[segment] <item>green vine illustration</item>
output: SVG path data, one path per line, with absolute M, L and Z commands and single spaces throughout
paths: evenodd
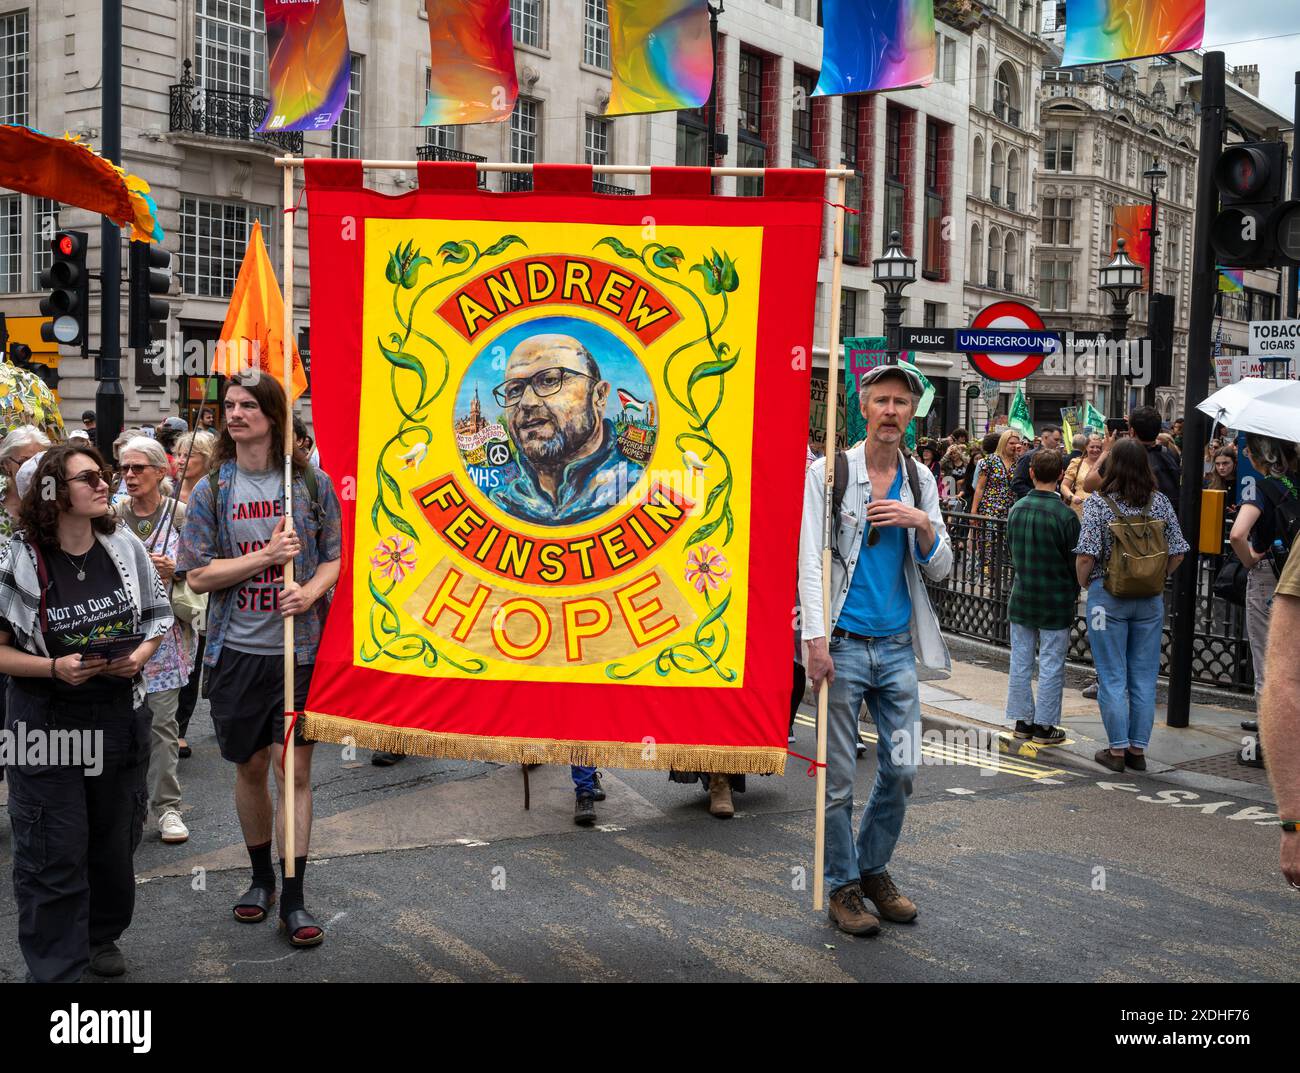
M 407 461 L 429 447 L 434 435 L 426 422 L 430 408 L 446 387 L 450 374 L 450 362 L 444 347 L 414 326 L 416 310 L 424 297 L 435 288 L 472 272 L 483 258 L 498 256 L 515 244 L 527 246 L 519 236 L 506 234 L 485 249 L 468 240 L 445 242 L 437 251 L 444 264 L 461 266 L 427 284 L 415 293 L 403 314 L 401 297 L 416 288 L 422 267 L 434 263 L 409 241 L 391 251 L 384 275 L 393 288 L 392 309 L 401 331 L 389 332 L 387 346 L 379 339 L 375 342 L 389 366 L 391 396 L 401 416 L 397 431 L 381 446 L 376 461 L 376 493 L 371 509 L 371 524 L 378 532 L 381 513 L 395 530 L 419 544 L 420 534 L 401 512 L 404 505 L 399 484 L 390 469 L 389 456 L 396 447 L 407 451 Z M 383 656 L 404 661 L 419 659 L 430 669 L 442 660 L 467 673 L 478 674 L 486 670 L 486 662 L 475 657 L 463 664 L 440 652 L 425 635 L 404 632 L 399 614 L 388 597 L 415 560 L 408 561 L 395 536 L 380 542 L 380 554 L 372 558 L 368 584 L 373 601 L 369 615 L 370 642 L 363 642 L 359 653 L 362 660 L 371 664 Z M 428 345 L 440 360 L 441 372 L 433 386 L 424 360 L 415 350 L 413 340 Z M 387 582 L 382 589 L 375 581 L 379 576 Z M 408 397 L 412 388 L 419 388 L 413 399 Z
M 720 298 L 721 309 L 716 325 L 705 304 L 692 286 L 665 273 L 676 273 L 685 255 L 680 248 L 657 242 L 647 243 L 639 253 L 611 235 L 596 242 L 594 247 L 608 246 L 618 257 L 637 261 L 653 279 L 688 296 L 697 307 L 705 324 L 705 334 L 676 346 L 665 361 L 661 380 L 670 399 L 687 417 L 688 431 L 677 434 L 673 443 L 685 460 L 688 452 L 695 454 L 701 464 L 714 460 L 723 467 L 723 476 L 707 495 L 698 525 L 687 535 L 686 549 L 701 543 L 723 528 L 721 543 L 726 546 L 734 535 L 735 523 L 730 501 L 734 485 L 731 459 L 715 439 L 709 425 L 724 403 L 726 374 L 738 364 L 741 355 L 718 337 L 730 313 L 728 295 L 738 289 L 740 281 L 734 260 L 726 253 L 712 249 L 709 256 L 688 270 L 701 275 L 704 293 Z M 729 590 L 714 607 L 707 586 L 701 590 L 711 611 L 697 626 L 693 639 L 666 647 L 654 658 L 629 671 L 617 663 L 606 668 L 607 677 L 621 681 L 631 679 L 652 665 L 659 676 L 666 676 L 671 669 L 693 674 L 711 670 L 726 682 L 734 681 L 737 673 L 720 665 L 729 645 L 730 630 L 723 618 L 731 600 Z M 676 358 L 703 345 L 707 347 L 687 376 L 684 391 L 679 391 L 670 377 Z M 696 394 L 712 380 L 716 395 L 706 410 Z

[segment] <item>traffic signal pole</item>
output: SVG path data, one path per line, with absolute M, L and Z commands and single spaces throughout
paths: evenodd
M 1203 58 L 1201 116 L 1188 355 L 1183 413 L 1182 470 L 1178 516 L 1181 529 L 1192 547 L 1174 576 L 1167 725 L 1176 728 L 1188 727 L 1197 604 L 1197 585 L 1200 568 L 1197 548 L 1200 525 L 1203 458 L 1209 432 L 1209 418 L 1196 408 L 1205 395 L 1212 372 L 1211 362 L 1213 317 L 1217 286 L 1216 257 L 1211 244 L 1211 228 L 1218 210 L 1218 192 L 1215 175 L 1222 151 L 1225 111 L 1225 68 L 1223 52 L 1207 52 Z
M 124 423 L 124 396 L 120 380 L 121 349 L 120 330 L 121 242 L 119 227 L 103 216 L 101 228 L 101 311 L 99 356 L 96 363 L 97 388 L 95 398 L 96 430 L 100 450 L 111 463 L 111 448 Z M 121 122 L 122 0 L 102 0 L 102 153 L 105 158 L 121 166 Z

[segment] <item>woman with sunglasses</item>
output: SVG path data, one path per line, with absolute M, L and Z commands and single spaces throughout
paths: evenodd
M 144 669 L 152 729 L 152 741 L 148 780 L 150 812 L 164 843 L 176 844 L 188 841 L 189 832 L 180 815 L 181 789 L 178 778 L 179 744 L 178 708 L 181 690 L 193 672 L 197 643 L 195 634 L 176 620 L 165 635 L 162 643 Z M 144 435 L 130 439 L 120 452 L 122 472 L 128 494 L 115 500 L 114 506 L 127 528 L 144 543 L 150 558 L 165 586 L 171 589 L 185 512 L 184 505 L 172 499 L 172 484 L 167 477 L 170 461 L 161 443 Z
M 0 672 L 10 676 L 6 729 L 18 738 L 48 743 L 39 753 L 29 745 L 8 769 L 10 818 L 14 843 L 13 874 L 20 946 L 32 981 L 76 982 L 87 968 L 102 976 L 122 975 L 126 964 L 116 943 L 131 922 L 136 892 L 132 858 L 141 837 L 146 805 L 145 781 L 150 741 L 143 670 L 174 621 L 165 588 L 142 543 L 118 524 L 111 510 L 103 460 L 92 446 L 59 445 L 43 453 L 19 508 L 21 529 L 0 559 Z

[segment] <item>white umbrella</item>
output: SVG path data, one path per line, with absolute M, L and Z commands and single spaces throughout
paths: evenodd
M 1291 442 L 1300 442 L 1300 381 L 1275 379 L 1247 378 L 1216 391 L 1196 407 L 1219 423 L 1233 430 L 1260 434 Z

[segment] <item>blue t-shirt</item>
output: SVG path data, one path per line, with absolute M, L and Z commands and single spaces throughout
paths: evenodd
M 904 527 L 879 527 L 879 539 L 874 548 L 867 545 L 868 529 L 864 533 L 852 582 L 837 622 L 838 626 L 853 633 L 874 637 L 892 636 L 909 630 L 912 608 L 911 599 L 904 568 L 904 557 L 908 552 L 908 532 Z M 901 497 L 903 474 L 901 465 L 886 498 L 897 500 Z

